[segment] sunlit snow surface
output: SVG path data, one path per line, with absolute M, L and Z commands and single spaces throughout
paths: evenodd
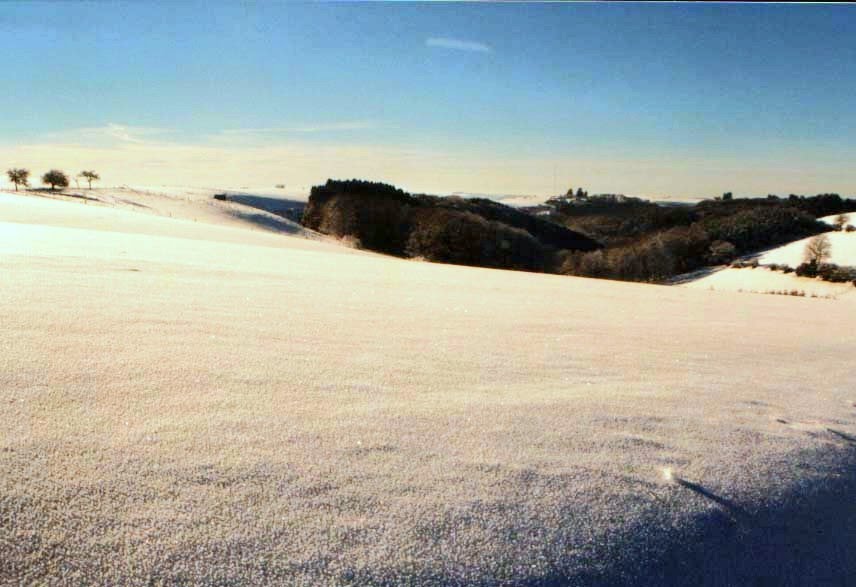
M 379 584 L 396 585 L 731 584 L 840 584 L 854 573 L 854 482 L 856 313 L 852 304 L 839 300 L 744 295 L 422 263 L 363 253 L 331 243 L 207 216 L 204 222 L 93 204 L 2 194 L 0 202 L 0 584 Z

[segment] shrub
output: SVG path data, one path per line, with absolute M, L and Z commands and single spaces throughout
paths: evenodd
M 856 279 L 856 268 L 850 267 L 843 267 L 830 263 L 826 263 L 820 264 L 808 262 L 804 263 L 797 267 L 795 275 L 807 277 L 818 277 L 825 281 L 836 283 L 845 283 Z
M 853 269 L 845 267 L 840 267 L 834 264 L 823 264 L 818 269 L 818 276 L 825 281 L 836 283 L 845 283 L 850 281 L 856 277 L 856 269 Z
M 816 263 L 804 262 L 798 266 L 795 270 L 795 275 L 802 277 L 816 277 L 818 274 L 818 267 Z

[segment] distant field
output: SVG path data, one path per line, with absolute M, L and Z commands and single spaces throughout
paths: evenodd
M 209 207 L 208 197 L 175 206 L 182 219 L 111 203 L 91 204 L 0 193 L 0 584 L 580 585 L 629 584 L 845 584 L 856 575 L 856 475 L 856 395 L 852 360 L 856 349 L 856 313 L 850 300 L 760 296 L 422 263 L 359 252 L 297 229 L 276 232 Z M 157 209 L 160 195 L 135 194 L 132 201 Z

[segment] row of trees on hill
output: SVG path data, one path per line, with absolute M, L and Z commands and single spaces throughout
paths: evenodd
M 41 182 L 45 185 L 49 185 L 52 190 L 58 188 L 64 188 L 69 186 L 69 178 L 62 170 L 53 169 L 42 175 Z M 13 168 L 6 171 L 10 182 L 14 184 L 16 192 L 20 186 L 29 187 L 29 182 L 30 170 L 22 168 Z M 93 170 L 83 170 L 76 176 L 87 180 L 90 190 L 92 187 L 92 182 L 100 180 L 99 174 Z

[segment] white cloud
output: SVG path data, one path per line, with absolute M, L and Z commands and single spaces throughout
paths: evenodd
M 49 141 L 99 143 L 110 142 L 129 143 L 140 144 L 152 141 L 155 137 L 169 133 L 169 129 L 136 126 L 112 123 L 108 123 L 104 126 L 98 127 L 87 127 L 67 130 L 58 132 L 48 133 L 45 137 Z
M 489 46 L 480 42 L 444 37 L 431 37 L 426 40 L 426 46 L 455 50 L 485 53 L 492 53 L 493 49 Z

